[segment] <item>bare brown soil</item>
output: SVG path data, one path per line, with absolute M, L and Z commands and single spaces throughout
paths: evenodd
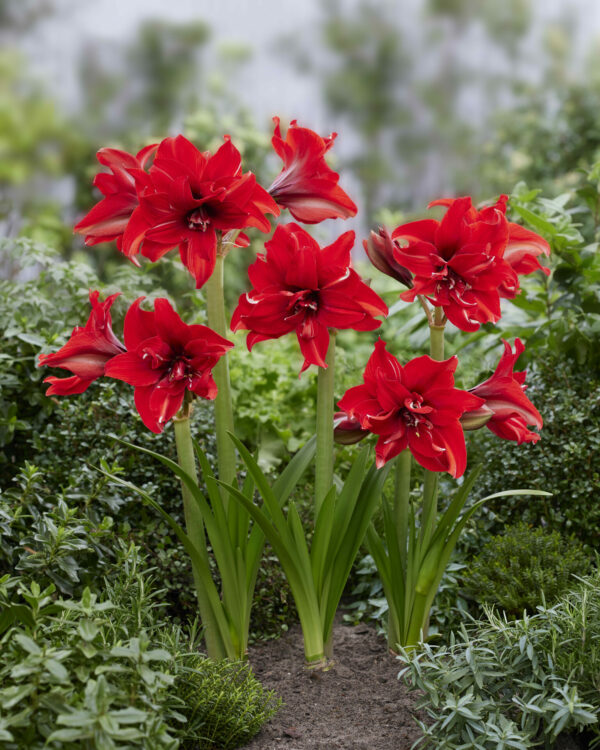
M 245 747 L 249 750 L 332 750 L 338 748 L 345 750 L 408 750 L 421 734 L 412 716 L 417 696 L 411 695 L 396 677 L 402 665 L 388 653 L 385 641 L 366 625 L 350 627 L 337 623 L 334 630 L 334 666 L 324 673 L 305 670 L 301 631 L 296 625 L 280 640 L 255 645 L 250 651 L 250 661 L 259 680 L 282 697 L 285 705 L 269 724 Z

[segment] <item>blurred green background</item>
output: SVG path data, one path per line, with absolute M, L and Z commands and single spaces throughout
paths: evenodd
M 508 191 L 521 179 L 552 196 L 583 181 L 578 168 L 594 163 L 600 142 L 599 6 L 592 0 L 507 0 L 497 3 L 468 0 L 312 0 L 291 4 L 274 0 L 209 2 L 146 0 L 1 0 L 0 179 L 0 219 L 5 236 L 24 234 L 59 246 L 65 257 L 82 250 L 82 239 L 72 237 L 71 226 L 92 203 L 91 179 L 96 170 L 95 150 L 108 144 L 136 150 L 145 143 L 182 130 L 201 148 L 211 148 L 229 131 L 243 152 L 248 166 L 269 184 L 279 166 L 269 154 L 270 117 L 296 118 L 324 134 L 334 130 L 341 134 L 332 153 L 343 183 L 362 209 L 353 227 L 363 234 L 380 219 L 398 220 L 401 212 L 422 211 L 428 201 L 441 195 L 470 193 L 480 200 Z M 100 269 L 115 249 L 96 248 L 89 254 Z M 14 271 L 5 257 L 0 270 L 5 279 Z M 333 235 L 340 223 L 320 229 Z

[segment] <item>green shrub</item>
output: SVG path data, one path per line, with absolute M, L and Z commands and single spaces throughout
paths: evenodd
M 503 498 L 490 504 L 488 513 L 479 513 L 476 522 L 479 528 L 487 526 L 490 533 L 500 533 L 505 525 L 522 520 L 531 525 L 541 525 L 573 536 L 593 549 L 600 547 L 600 503 L 596 502 L 600 494 L 600 381 L 588 370 L 548 355 L 536 359 L 535 366 L 529 373 L 527 394 L 543 416 L 544 422 L 539 443 L 518 445 L 498 438 L 485 429 L 472 434 L 468 446 L 469 461 L 472 466 L 483 462 L 485 469 L 475 487 L 480 497 L 502 490 L 525 488 L 543 489 L 553 493 L 551 498 L 535 498 L 520 496 Z M 481 536 L 476 542 L 475 552 L 481 548 Z
M 591 560 L 579 543 L 564 538 L 557 532 L 531 528 L 525 521 L 507 528 L 504 533 L 494 537 L 485 545 L 481 552 L 470 564 L 464 578 L 464 585 L 469 594 L 480 603 L 496 605 L 510 616 L 521 616 L 524 612 L 533 613 L 539 605 L 552 603 L 575 584 L 572 576 L 581 576 L 589 571 Z
M 281 705 L 281 701 L 273 691 L 266 691 L 258 681 L 247 663 L 232 661 L 214 662 L 197 654 L 191 654 L 183 661 L 173 688 L 174 692 L 185 704 L 179 709 L 188 722 L 180 732 L 185 741 L 184 746 L 201 750 L 233 750 L 246 744 L 277 711 Z
M 419 723 L 424 733 L 423 746 L 455 750 L 468 747 L 481 749 L 547 747 L 563 732 L 576 732 L 584 730 L 590 734 L 589 748 L 600 745 L 600 579 L 600 573 L 596 571 L 551 608 L 543 608 L 535 615 L 510 622 L 492 612 L 487 612 L 488 624 L 461 628 L 457 634 L 453 634 L 449 645 L 437 648 L 425 643 L 419 652 L 402 654 L 407 665 L 399 674 L 412 689 L 422 691 L 421 707 L 425 709 L 430 720 Z
M 149 580 L 139 574 L 135 549 L 131 549 L 121 560 L 122 574 L 113 584 L 114 601 L 100 596 L 85 588 L 80 599 L 56 599 L 54 584 L 42 589 L 34 580 L 7 575 L 0 579 L 0 642 L 3 657 L 0 670 L 0 737 L 6 750 L 28 747 L 37 750 L 47 747 L 72 749 L 82 747 L 104 749 L 121 748 L 176 748 L 178 744 L 174 732 L 183 717 L 177 713 L 170 695 L 177 655 L 163 648 L 152 613 L 153 597 L 149 592 Z

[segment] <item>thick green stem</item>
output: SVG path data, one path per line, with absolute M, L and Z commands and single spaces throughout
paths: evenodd
M 228 359 L 228 355 L 224 355 L 213 369 L 213 376 L 218 389 L 218 393 L 215 402 L 215 414 L 219 479 L 229 484 L 235 484 L 236 468 L 236 462 L 234 446 L 227 433 L 234 432 L 234 427 Z M 227 329 L 224 295 L 224 257 L 220 252 L 221 244 L 219 243 L 215 268 L 212 275 L 205 286 L 206 290 L 208 325 L 221 336 L 226 337 Z M 227 506 L 228 499 L 224 491 L 223 496 L 223 503 Z
M 407 634 L 405 647 L 410 650 L 427 637 L 427 625 L 429 613 L 429 609 L 427 606 L 427 597 L 417 593 L 415 599 Z
M 192 564 L 194 578 L 201 620 L 204 627 L 204 634 L 208 655 L 214 659 L 222 659 L 227 657 L 227 651 L 221 637 L 204 587 L 195 565 Z M 189 404 L 184 404 L 182 411 L 173 419 L 176 444 L 179 466 L 197 482 L 197 476 L 195 456 L 190 429 L 190 411 Z M 182 494 L 187 533 L 190 539 L 204 558 L 208 560 L 204 527 L 201 513 L 188 487 L 182 482 Z
M 411 476 L 412 455 L 408 449 L 399 454 L 396 460 L 395 486 L 394 503 L 394 516 L 396 524 L 396 532 L 399 545 L 400 555 L 404 570 L 406 570 L 407 556 L 408 522 L 410 502 Z
M 317 417 L 316 474 L 315 483 L 315 522 L 318 516 L 322 503 L 333 483 L 333 467 L 334 463 L 333 450 L 334 382 L 335 374 L 335 335 L 332 331 L 326 361 L 328 368 L 318 368 Z
M 423 501 L 419 539 L 420 557 L 419 564 L 421 564 L 424 558 L 435 528 L 438 510 L 438 473 L 425 470 L 423 494 Z M 444 328 L 446 320 L 442 308 L 435 307 L 433 321 L 430 322 L 430 356 L 436 360 L 444 360 Z M 421 629 L 425 629 L 426 614 L 423 609 L 424 605 L 421 595 L 417 593 L 413 607 L 409 629 L 407 636 L 408 644 L 412 645 L 419 640 Z M 423 638 L 427 634 L 423 632 Z

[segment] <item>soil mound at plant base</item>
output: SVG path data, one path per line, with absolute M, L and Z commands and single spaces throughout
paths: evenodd
M 256 675 L 265 687 L 275 690 L 283 698 L 284 706 L 269 724 L 245 747 L 249 750 L 329 750 L 335 748 L 346 750 L 408 750 L 421 734 L 411 715 L 415 712 L 416 695 L 410 695 L 397 678 L 401 663 L 389 655 L 385 640 L 366 624 L 348 628 L 337 621 L 334 630 L 334 666 L 326 672 L 316 673 L 305 670 L 301 630 L 295 625 L 288 634 L 278 640 L 255 645 L 250 650 L 249 658 Z

